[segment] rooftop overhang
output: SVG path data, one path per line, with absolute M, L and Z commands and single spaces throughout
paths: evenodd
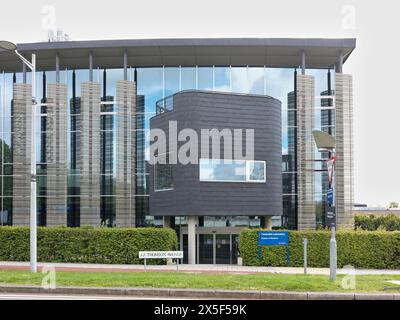
M 55 70 L 55 57 L 58 53 L 60 60 L 60 68 L 77 69 L 87 69 L 89 64 L 88 57 L 92 51 L 94 67 L 107 68 L 122 67 L 124 51 L 128 56 L 128 65 L 134 67 L 180 66 L 241 66 L 298 67 L 301 63 L 301 52 L 305 51 L 307 68 L 330 68 L 338 61 L 339 54 L 343 54 L 345 62 L 356 46 L 356 39 L 327 39 L 305 38 L 217 38 L 215 39 L 165 39 L 109 40 L 53 42 L 30 43 L 18 44 L 18 51 L 28 57 L 33 53 L 37 53 L 37 70 Z M 0 71 L 11 72 L 22 70 L 22 63 L 15 54 L 0 49 Z

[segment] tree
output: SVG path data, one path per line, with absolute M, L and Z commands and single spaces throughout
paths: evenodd
M 389 208 L 399 208 L 399 203 L 397 202 L 392 202 L 389 204 Z

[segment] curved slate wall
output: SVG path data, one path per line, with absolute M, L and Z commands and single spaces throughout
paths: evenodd
M 199 158 L 200 156 L 200 137 L 201 129 L 231 129 L 233 134 L 233 129 L 254 129 L 254 160 L 266 160 L 266 183 L 218 182 L 205 182 L 199 180 L 199 169 L 198 164 L 191 164 L 185 165 L 179 164 L 173 165 L 174 183 L 174 190 L 154 192 L 154 167 L 150 168 L 150 214 L 155 216 L 166 215 L 221 215 L 282 215 L 282 170 L 281 131 L 281 102 L 271 97 L 259 95 L 248 95 L 199 91 L 184 91 L 173 95 L 173 111 L 163 113 L 154 117 L 150 120 L 150 127 L 163 129 L 168 138 L 169 121 L 177 121 L 178 132 L 185 128 L 190 128 L 196 131 L 199 137 Z M 221 159 L 225 150 L 221 141 Z M 178 142 L 178 149 L 185 142 Z

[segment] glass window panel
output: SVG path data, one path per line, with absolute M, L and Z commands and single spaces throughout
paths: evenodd
M 218 159 L 200 159 L 200 163 L 199 167 L 200 173 L 200 181 L 236 182 L 265 182 L 265 162 L 263 161 L 230 160 Z
M 168 96 L 173 94 L 179 91 L 179 68 L 177 67 L 166 67 L 168 68 L 164 68 L 164 96 Z
M 101 195 L 114 195 L 115 189 L 115 182 L 112 175 L 101 175 Z
M 78 175 L 68 175 L 67 181 L 68 185 L 68 195 L 74 195 L 79 196 L 80 194 L 80 176 Z
M 136 196 L 135 198 L 136 218 L 136 225 L 139 226 L 145 226 L 145 221 L 146 217 L 149 213 L 149 200 L 148 196 Z
M 111 131 L 104 131 L 102 132 L 101 133 L 101 145 L 100 149 L 101 155 L 100 159 L 101 158 L 100 162 L 101 166 L 101 173 L 105 174 L 105 173 L 109 174 L 113 172 L 113 151 L 114 147 L 113 140 L 113 132 Z
M 249 227 L 250 223 L 250 217 L 246 216 L 235 216 L 230 218 L 230 226 L 235 227 Z
M 196 89 L 196 68 L 194 67 L 182 67 L 181 70 L 181 82 L 182 88 L 180 89 L 185 90 Z
M 36 165 L 37 175 L 46 175 L 47 173 L 47 164 L 38 164 Z
M 290 110 L 286 111 L 287 113 L 287 125 L 290 126 L 296 126 L 296 121 L 297 123 L 296 119 L 297 113 L 296 115 L 296 110 Z
M 1 195 L 4 196 L 12 196 L 13 190 L 12 191 L 13 177 L 11 176 L 3 176 L 1 177 L 0 178 L 0 191 L 2 192 Z
M 315 96 L 317 97 L 322 95 L 326 95 L 326 91 L 328 90 L 328 75 L 327 77 L 328 71 L 325 69 L 306 69 L 306 74 L 314 76 L 315 84 Z M 316 100 L 316 107 L 320 107 L 320 101 L 318 101 L 318 105 Z
M 294 108 L 295 101 L 294 100 L 294 69 L 278 68 L 267 68 L 265 72 L 266 79 L 267 85 L 267 95 L 271 96 L 281 101 L 282 105 L 282 109 L 285 110 L 290 108 Z
M 261 161 L 248 161 L 247 163 L 249 172 L 248 175 L 248 180 L 253 181 L 264 182 L 265 180 L 265 162 Z
M 283 194 L 295 194 L 296 192 L 296 173 L 284 172 L 282 173 L 283 185 Z
M 114 97 L 116 92 L 116 82 L 119 80 L 123 80 L 124 78 L 124 70 L 121 68 L 114 68 L 112 69 L 107 69 L 106 72 L 106 95 L 110 97 Z M 104 70 L 100 70 L 100 79 L 102 87 L 103 88 L 101 89 L 104 90 L 103 85 L 104 87 Z M 102 92 L 102 96 L 103 95 L 103 91 Z
M 264 73 L 264 68 L 253 67 L 249 67 L 251 68 L 248 68 L 248 73 L 247 78 L 248 76 L 248 92 L 252 94 L 264 94 L 264 77 L 265 71 Z
M 215 73 L 214 77 L 215 85 L 214 89 L 215 91 L 226 92 L 230 92 L 231 89 L 230 84 L 230 67 L 215 67 L 214 72 Z
M 13 173 L 13 165 L 9 164 L 3 164 L 2 167 L 2 174 L 5 175 L 12 175 Z M 1 161 L 0 163 L 1 165 Z
M 74 170 L 74 173 L 78 173 L 80 168 L 80 133 L 78 132 L 73 132 L 71 133 L 70 150 L 70 167 L 71 171 Z
M 137 68 L 137 95 L 143 95 L 145 100 L 145 110 L 148 112 L 155 112 L 155 105 L 157 101 L 163 98 L 163 72 L 162 68 Z
M 3 158 L 0 158 L 1 159 L 3 164 L 8 163 L 12 163 L 12 147 L 11 143 L 12 139 L 12 134 L 10 133 L 4 133 L 3 132 L 0 146 L 1 150 L 0 149 L 1 153 L 0 156 Z
M 247 80 L 247 68 L 245 67 L 233 67 L 231 70 L 232 92 L 237 93 L 248 93 Z
M 200 159 L 200 181 L 230 181 L 235 182 L 246 181 L 246 161 L 242 160 L 227 160 L 227 161 L 219 159 Z
M 148 174 L 138 173 L 140 174 L 136 174 L 136 195 L 144 195 L 148 194 L 148 192 L 147 188 L 148 184 L 149 174 Z
M 0 119 L 0 132 L 11 132 L 11 117 L 3 117 L 1 118 Z
M 46 196 L 47 188 L 47 176 L 37 176 L 37 195 L 42 196 Z
M 67 225 L 70 227 L 76 227 L 80 226 L 80 198 L 78 197 L 68 197 L 67 200 L 68 211 L 67 212 Z
M 2 86 L 4 97 L 3 96 L 2 95 L 2 99 L 1 103 L 2 105 L 1 112 L 1 116 L 5 117 L 7 118 L 11 116 L 12 102 L 13 94 L 12 90 L 13 84 L 13 74 L 11 73 L 5 73 L 4 76 L 0 84 Z M 3 104 L 3 98 L 4 98 L 5 104 L 4 106 Z
M 101 197 L 100 199 L 100 203 L 101 225 L 104 226 L 111 227 L 115 227 L 115 221 L 116 215 L 115 206 L 116 202 L 115 201 L 115 197 Z
M 199 67 L 198 70 L 198 89 L 201 90 L 213 90 L 213 68 L 211 67 Z
M 2 197 L 4 198 L 0 198 L 1 204 L 1 212 L 0 210 L 1 218 L 2 225 L 11 225 L 12 223 L 12 198 L 10 197 Z

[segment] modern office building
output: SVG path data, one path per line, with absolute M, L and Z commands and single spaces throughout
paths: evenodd
M 255 103 L 265 103 L 265 115 L 260 111 L 258 122 L 275 109 L 268 102 L 279 100 L 281 105 L 281 166 L 272 173 L 281 175 L 280 207 L 268 202 L 269 194 L 258 193 L 254 198 L 266 207 L 262 211 L 243 206 L 240 210 L 227 206 L 216 211 L 204 211 L 196 223 L 203 233 L 198 234 L 197 262 L 235 263 L 238 234 L 241 228 L 267 226 L 275 225 L 295 229 L 313 229 L 323 224 L 327 185 L 326 160 L 329 154 L 317 152 L 311 133 L 314 128 L 332 133 L 337 140 L 336 203 L 339 228 L 349 228 L 353 225 L 352 76 L 343 73 L 343 65 L 355 47 L 355 39 L 175 39 L 75 41 L 19 44 L 17 49 L 28 58 L 32 52 L 37 54 L 37 100 L 43 103 L 37 109 L 36 120 L 38 192 L 38 224 L 46 226 L 64 225 L 73 226 L 123 226 L 167 225 L 177 229 L 182 247 L 187 247 L 188 219 L 195 213 L 182 210 L 163 212 L 162 206 L 151 207 L 154 183 L 149 179 L 154 167 L 149 163 L 150 123 L 165 115 L 157 114 L 157 106 L 168 97 L 186 97 L 186 106 L 201 105 L 200 95 L 217 99 L 220 95 L 234 102 L 242 101 L 242 113 Z M 0 137 L 1 141 L 0 204 L 0 225 L 29 225 L 29 207 L 31 98 L 30 74 L 13 53 L 0 50 Z M 259 159 L 267 163 L 265 185 L 256 188 L 271 188 L 273 179 L 269 180 L 268 159 Z M 253 185 L 245 183 L 243 188 L 249 193 Z

